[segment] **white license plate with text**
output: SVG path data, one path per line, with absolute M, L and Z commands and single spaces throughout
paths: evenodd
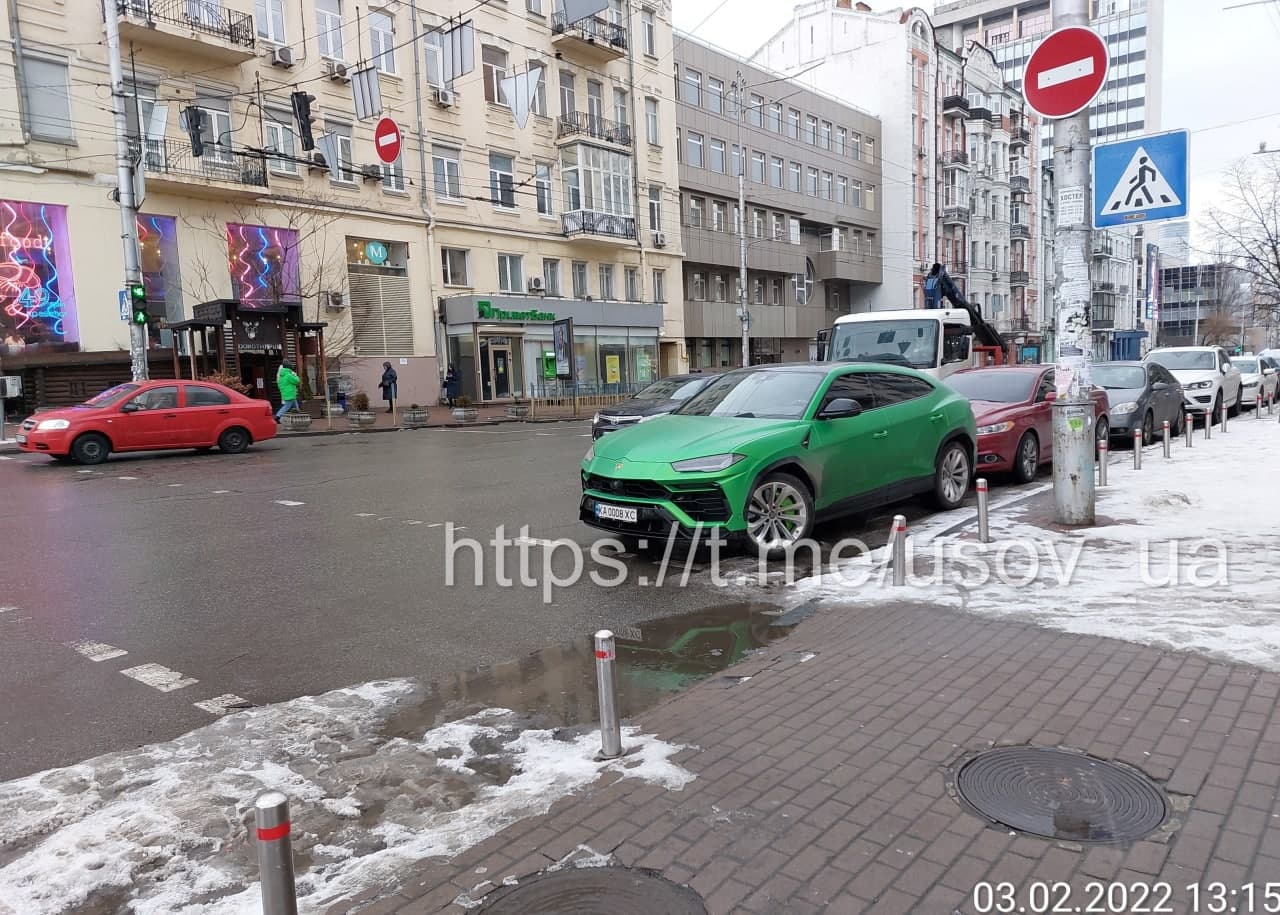
M 16 434 L 16 440 L 18 444 L 27 444 L 27 436 L 24 434 Z
M 597 518 L 619 521 L 633 524 L 638 522 L 638 509 L 634 507 L 629 507 L 596 503 L 595 510 Z

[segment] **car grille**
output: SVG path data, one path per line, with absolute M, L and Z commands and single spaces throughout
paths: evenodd
M 650 481 L 615 479 L 607 478 L 592 474 L 587 477 L 585 484 L 587 489 L 631 498 L 658 499 L 666 499 L 669 494 L 665 487 Z
M 726 497 L 718 485 L 708 487 L 704 484 L 696 488 L 671 487 L 672 491 L 671 501 L 695 521 L 710 522 L 724 522 L 730 519 L 732 512 Z
M 612 425 L 625 425 L 639 422 L 642 417 L 636 416 L 618 416 L 603 414 L 600 415 L 600 422 Z

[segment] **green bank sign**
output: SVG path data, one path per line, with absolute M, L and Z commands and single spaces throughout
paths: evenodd
M 493 307 L 491 303 L 486 301 L 477 302 L 479 319 L 498 321 L 553 322 L 557 319 L 555 314 L 536 310 L 522 311 L 508 311 Z

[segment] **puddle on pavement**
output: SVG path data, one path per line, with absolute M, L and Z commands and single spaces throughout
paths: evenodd
M 801 620 L 816 611 L 814 603 L 782 613 L 774 605 L 745 603 L 715 607 L 615 630 L 618 710 L 624 719 L 637 715 L 671 695 L 721 671 L 788 634 Z M 542 728 L 570 727 L 597 722 L 594 641 L 586 637 L 570 644 L 550 647 L 515 661 L 473 669 L 433 682 L 423 699 L 387 720 L 385 736 L 415 737 L 441 723 L 495 707 L 509 709 L 530 719 L 530 726 Z

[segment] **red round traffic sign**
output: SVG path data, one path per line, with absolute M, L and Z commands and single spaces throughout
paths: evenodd
M 374 135 L 375 149 L 379 158 L 383 163 L 392 164 L 399 158 L 403 142 L 401 132 L 396 122 L 387 116 L 379 120 L 375 128 Z
M 1089 105 L 1101 90 L 1106 80 L 1109 63 L 1109 57 L 1105 40 L 1090 28 L 1072 26 L 1056 30 L 1045 37 L 1032 53 L 1026 65 L 1023 80 L 1023 93 L 1029 108 L 1044 117 L 1056 119 L 1074 115 Z

